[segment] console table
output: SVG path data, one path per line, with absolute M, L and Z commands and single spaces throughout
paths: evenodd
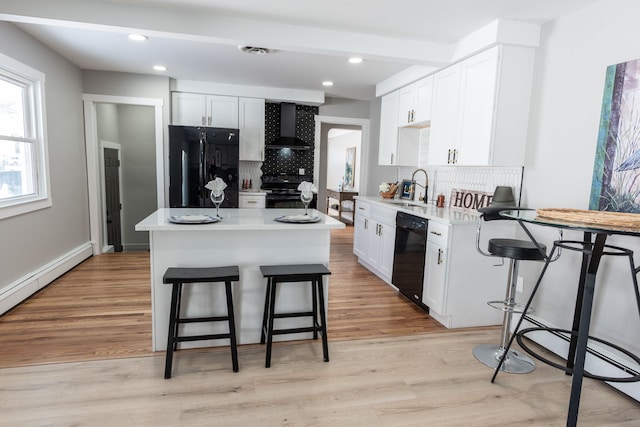
M 329 198 L 332 198 L 338 200 L 338 220 L 344 222 L 348 222 L 353 223 L 353 219 L 347 219 L 343 218 L 342 214 L 343 210 L 342 209 L 344 201 L 353 201 L 355 196 L 358 196 L 358 192 L 354 191 L 341 191 L 333 189 L 327 188 L 326 191 L 327 198 L 326 209 L 328 214 L 330 206 Z

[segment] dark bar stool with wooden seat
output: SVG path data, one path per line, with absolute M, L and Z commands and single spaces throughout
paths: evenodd
M 267 278 L 267 285 L 262 326 L 261 344 L 267 343 L 267 347 L 265 367 L 269 368 L 271 363 L 272 343 L 274 335 L 292 334 L 296 333 L 313 332 L 313 338 L 317 339 L 320 332 L 322 339 L 324 361 L 329 362 L 324 292 L 323 287 L 323 276 L 331 274 L 330 270 L 322 264 L 299 264 L 297 265 L 280 265 L 260 266 L 263 277 Z M 295 282 L 311 282 L 312 290 L 312 306 L 311 311 L 282 313 L 275 313 L 277 287 L 278 283 L 293 283 Z M 274 319 L 302 317 L 312 317 L 312 326 L 295 328 L 279 329 L 274 329 Z
M 171 377 L 173 354 L 179 342 L 222 339 L 229 339 L 231 350 L 233 369 L 234 373 L 238 371 L 238 362 L 235 323 L 232 295 L 232 282 L 239 282 L 239 266 L 225 266 L 223 267 L 197 268 L 168 268 L 163 277 L 163 283 L 172 285 L 172 292 L 165 367 L 165 380 Z M 219 283 L 224 281 L 226 294 L 227 316 L 218 316 L 181 318 L 180 314 L 183 284 L 204 283 Z M 204 322 L 223 322 L 228 322 L 229 333 L 182 336 L 179 335 L 179 326 L 182 324 Z

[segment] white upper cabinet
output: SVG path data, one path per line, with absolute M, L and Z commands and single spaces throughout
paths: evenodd
M 429 164 L 447 164 L 452 163 L 452 148 L 456 143 L 457 136 L 460 82 L 460 64 L 456 64 L 434 75 L 432 115 L 431 124 L 429 146 Z
M 432 91 L 433 87 L 433 76 L 429 76 L 414 83 L 404 87 L 399 90 L 398 126 L 406 126 L 422 124 L 426 124 L 431 118 Z
M 239 156 L 239 160 L 258 161 L 264 161 L 265 123 L 265 100 L 256 98 L 239 98 L 239 110 L 238 115 L 240 135 Z
M 381 165 L 397 165 L 398 123 L 399 92 L 395 91 L 382 97 L 381 102 L 380 133 L 378 163 Z
M 434 79 L 431 130 L 429 145 L 429 164 L 434 165 L 472 165 L 515 166 L 523 164 L 526 139 L 534 55 L 534 49 L 512 46 L 496 46 L 434 74 Z
M 207 104 L 209 113 L 210 113 L 207 126 L 239 129 L 238 114 L 238 98 L 231 96 L 207 95 Z
M 176 125 L 193 126 L 201 126 L 231 128 L 238 129 L 238 97 L 174 92 L 173 91 L 172 95 L 172 124 Z

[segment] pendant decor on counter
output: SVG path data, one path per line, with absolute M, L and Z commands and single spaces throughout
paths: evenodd
M 593 210 L 636 213 L 640 213 L 640 87 L 638 83 L 640 76 L 640 59 L 607 67 L 599 130 L 592 181 L 589 209 Z

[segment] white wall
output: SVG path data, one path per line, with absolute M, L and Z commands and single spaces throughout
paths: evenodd
M 537 53 L 525 168 L 523 199 L 525 205 L 531 207 L 561 207 L 588 209 L 606 67 L 610 65 L 639 58 L 640 27 L 637 22 L 640 15 L 640 2 L 632 0 L 601 0 L 571 15 L 544 26 L 542 34 L 542 44 Z M 629 269 L 624 260 L 605 257 L 601 266 L 591 330 L 591 334 L 620 344 L 636 353 L 640 353 L 640 320 L 635 302 Z M 569 327 L 571 323 L 580 258 L 574 253 L 565 252 L 560 260 L 551 266 L 535 305 L 537 315 L 562 327 Z M 522 263 L 521 272 L 525 277 L 525 290 L 531 289 L 539 267 L 536 263 Z M 640 239 L 633 237 L 611 237 L 607 243 L 623 246 L 640 253 Z M 534 234 L 549 244 L 558 236 L 556 231 L 540 227 L 534 229 Z M 582 233 L 568 233 L 565 238 L 581 240 Z
M 360 160 L 361 148 L 361 141 L 362 135 L 361 131 L 355 130 L 346 131 L 346 133 L 341 132 L 337 129 L 332 129 L 329 133 L 328 142 L 327 165 L 327 178 L 326 187 L 329 188 L 337 189 L 339 184 L 340 180 L 344 178 L 346 158 L 346 152 L 347 148 L 356 147 L 356 151 L 354 185 L 353 190 L 358 192 L 359 186 L 359 168 L 362 167 Z M 332 136 L 333 131 L 338 131 L 338 135 Z

